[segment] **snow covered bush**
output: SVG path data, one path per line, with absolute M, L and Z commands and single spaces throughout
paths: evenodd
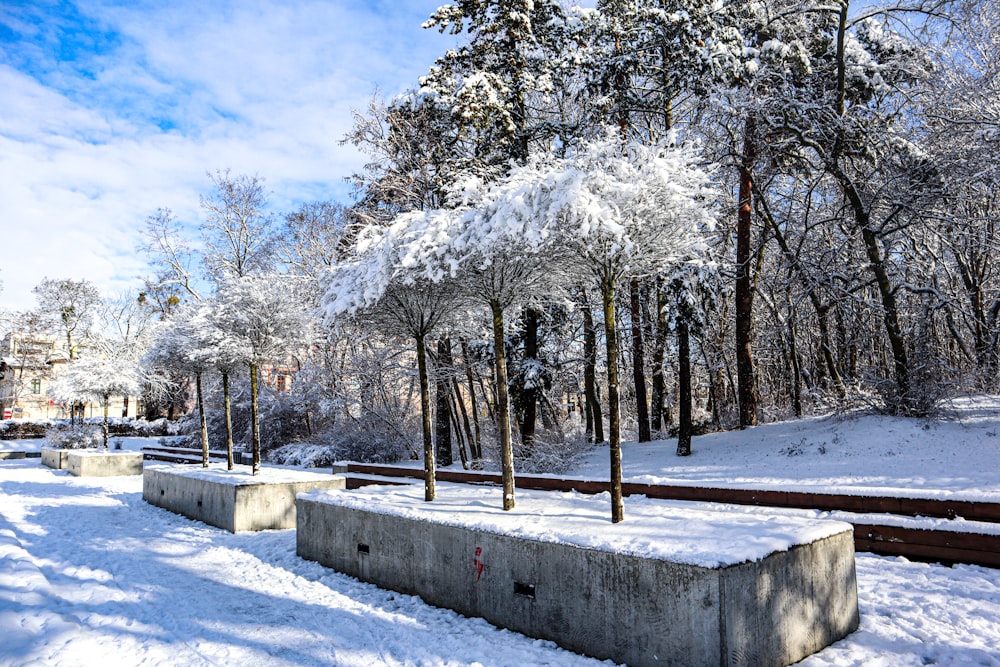
M 47 430 L 54 422 L 48 419 L 40 420 L 12 419 L 8 419 L 0 421 L 0 439 L 18 439 L 44 436 Z
M 168 422 L 164 417 L 150 422 L 143 419 L 116 417 L 108 417 L 108 429 L 109 435 L 116 436 L 141 437 L 148 437 L 163 436 L 168 434 Z M 88 417 L 83 420 L 85 424 L 103 426 L 103 417 Z
M 266 459 L 270 462 L 281 465 L 292 465 L 308 467 L 327 467 L 338 461 L 352 461 L 364 463 L 390 463 L 415 459 L 420 444 L 408 438 L 398 430 L 372 420 L 329 429 L 324 433 L 306 440 L 282 446 L 269 452 Z
M 78 424 L 72 424 L 61 421 L 54 424 L 47 429 L 45 439 L 48 446 L 58 449 L 91 449 L 101 447 L 104 442 L 104 435 L 103 430 L 99 424 L 90 423 Z

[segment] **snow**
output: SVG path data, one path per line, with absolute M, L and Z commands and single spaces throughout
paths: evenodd
M 324 473 L 285 467 L 272 466 L 262 467 L 258 475 L 252 475 L 250 466 L 236 466 L 231 472 L 225 463 L 210 463 L 208 468 L 197 465 L 187 465 L 179 467 L 175 465 L 146 463 L 143 470 L 157 470 L 169 472 L 182 476 L 233 486 L 244 486 L 262 484 L 278 484 L 323 481 L 327 481 L 331 478 L 329 472 Z M 197 455 L 201 450 L 192 450 Z
M 763 425 L 750 429 L 694 437 L 691 457 L 675 457 L 676 440 L 623 444 L 623 478 L 630 482 L 728 488 L 759 488 L 776 490 L 1000 502 L 1000 403 L 996 396 L 975 396 L 956 399 L 947 408 L 943 419 L 937 421 L 852 414 L 817 417 Z M 607 479 L 608 450 L 599 448 L 568 474 L 573 477 Z
M 7 665 L 303 665 L 581 665 L 597 663 L 542 642 L 497 629 L 482 621 L 428 606 L 416 598 L 379 589 L 296 557 L 294 530 L 233 535 L 146 504 L 141 497 L 141 478 L 77 478 L 41 467 L 37 462 L 19 461 L 0 464 L 0 664 Z
M 420 599 L 379 589 L 296 557 L 294 530 L 231 534 L 145 504 L 139 477 L 77 478 L 30 460 L 0 461 L 0 665 L 383 665 L 585 665 L 597 662 L 451 612 L 427 606 Z M 677 459 L 672 441 L 625 446 L 626 477 L 677 483 L 750 486 L 757 476 L 769 487 L 975 498 L 996 498 L 1000 481 L 991 478 L 1000 464 L 1000 398 L 975 397 L 956 403 L 953 418 L 938 423 L 869 416 L 815 418 L 696 438 L 692 458 Z M 807 667 L 1000 665 L 1000 570 L 971 566 L 946 567 L 858 553 L 857 558 L 861 627 L 857 632 L 800 663 Z M 648 514 L 710 517 L 713 509 L 726 509 L 725 522 L 739 524 L 738 517 L 780 525 L 820 525 L 791 519 L 796 511 L 648 500 L 628 497 L 622 531 Z M 562 506 L 593 512 L 601 533 L 612 528 L 603 513 L 607 498 L 518 492 L 517 501 L 525 530 L 552 522 Z M 573 475 L 606 476 L 606 450 L 600 450 Z M 485 488 L 486 504 L 499 505 L 499 490 Z M 442 499 L 451 504 L 452 485 L 440 484 Z M 434 512 L 455 512 L 454 506 L 444 505 Z
M 765 516 L 675 505 L 666 513 L 662 502 L 634 498 L 629 503 L 627 521 L 617 524 L 610 523 L 610 494 L 584 495 L 575 493 L 517 492 L 515 509 L 502 511 L 501 490 L 497 488 L 472 488 L 462 485 L 438 484 L 435 502 L 423 503 L 423 486 L 415 485 L 389 488 L 371 487 L 355 491 L 319 491 L 299 495 L 314 501 L 408 518 L 543 541 L 712 568 L 762 559 L 770 554 L 851 530 L 851 525 L 837 521 L 808 519 L 790 516 Z
M 116 451 L 120 443 L 120 449 L 130 451 L 136 451 L 148 446 L 160 446 L 162 438 L 158 437 L 127 437 L 110 435 L 109 440 L 109 450 Z M 6 452 L 13 451 L 33 453 L 41 452 L 42 448 L 49 448 L 53 446 L 44 438 L 0 440 L 0 452 Z M 84 450 L 72 450 L 78 452 Z

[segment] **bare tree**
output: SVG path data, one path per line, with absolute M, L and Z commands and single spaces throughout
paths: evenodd
M 192 270 L 198 256 L 185 238 L 183 231 L 170 209 L 161 208 L 147 218 L 145 224 L 145 242 L 140 248 L 150 256 L 157 270 L 156 277 L 146 281 L 146 298 L 152 299 L 163 313 L 167 313 L 180 302 L 180 295 L 185 293 L 199 301 L 201 297 L 195 286 L 196 278 Z
M 202 230 L 205 248 L 203 258 L 208 273 L 218 284 L 230 278 L 239 278 L 268 271 L 273 265 L 274 237 L 270 228 L 271 220 L 265 210 L 267 201 L 263 178 L 256 176 L 232 175 L 228 169 L 208 175 L 215 189 L 211 195 L 201 197 L 200 204 L 206 215 Z
M 78 281 L 70 279 L 55 280 L 46 277 L 32 290 L 36 297 L 39 313 L 46 317 L 52 330 L 59 331 L 65 336 L 67 353 L 72 361 L 76 356 L 75 336 L 87 333 L 92 323 L 98 306 L 101 302 L 101 297 L 96 287 L 90 282 L 84 279 Z

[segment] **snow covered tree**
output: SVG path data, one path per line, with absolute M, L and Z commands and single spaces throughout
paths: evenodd
M 157 304 L 161 312 L 167 313 L 178 306 L 185 296 L 190 296 L 199 301 L 201 297 L 196 287 L 197 277 L 194 273 L 194 268 L 198 255 L 185 238 L 181 226 L 170 209 L 161 208 L 146 218 L 144 233 L 144 241 L 140 248 L 149 257 L 156 272 L 154 277 L 146 280 L 145 297 Z
M 209 467 L 209 442 L 204 398 L 203 375 L 214 369 L 217 359 L 216 351 L 219 337 L 208 319 L 208 308 L 204 302 L 198 302 L 180 310 L 159 326 L 151 344 L 142 361 L 149 377 L 160 374 L 163 383 L 170 381 L 162 374 L 166 370 L 193 375 L 195 379 L 195 396 L 199 420 L 203 467 Z
M 497 359 L 498 418 L 503 442 L 505 384 L 502 380 L 504 308 L 529 294 L 543 280 L 550 291 L 572 281 L 560 279 L 560 272 L 574 267 L 596 285 L 602 294 L 607 357 L 611 463 L 612 521 L 623 519 L 621 488 L 621 445 L 618 381 L 618 335 L 614 305 L 617 286 L 622 278 L 647 275 L 699 248 L 702 231 L 714 223 L 709 211 L 715 195 L 692 147 L 623 144 L 614 132 L 590 143 L 564 159 L 534 159 L 522 167 L 514 167 L 504 180 L 489 189 L 468 189 L 466 200 L 474 214 L 442 216 L 443 225 L 429 227 L 427 233 L 410 245 L 414 250 L 404 255 L 410 263 L 421 265 L 429 278 L 451 274 L 488 301 L 494 324 L 494 346 Z M 509 489 L 505 486 L 504 508 L 513 507 L 513 479 Z
M 613 522 L 621 521 L 624 516 L 621 489 L 621 447 L 618 358 L 618 336 L 615 300 L 617 287 L 622 279 L 654 274 L 670 262 L 679 260 L 702 245 L 702 233 L 715 224 L 710 211 L 715 195 L 709 186 L 707 174 L 699 167 L 700 157 L 689 147 L 664 145 L 649 147 L 608 138 L 592 143 L 545 177 L 552 189 L 549 215 L 557 215 L 561 222 L 563 241 L 591 275 L 602 296 L 608 379 L 610 470 Z
M 294 211 L 285 215 L 284 223 L 276 240 L 275 254 L 292 274 L 310 277 L 316 281 L 347 252 L 347 236 L 353 214 L 341 204 L 330 202 L 310 202 L 302 205 Z
M 439 331 L 462 310 L 464 296 L 456 285 L 437 276 L 438 280 L 431 280 L 412 269 L 413 258 L 408 258 L 409 244 L 423 235 L 428 226 L 457 214 L 454 210 L 427 211 L 416 211 L 402 215 L 388 228 L 371 227 L 362 232 L 353 259 L 334 267 L 325 282 L 326 290 L 322 300 L 326 324 L 331 327 L 339 317 L 348 316 L 375 326 L 380 332 L 412 339 L 415 344 L 420 394 L 426 501 L 434 501 L 436 463 L 432 424 L 432 413 L 427 355 L 428 337 Z
M 690 456 L 693 430 L 691 384 L 692 380 L 691 359 L 691 338 L 700 332 L 711 315 L 706 311 L 715 307 L 720 279 L 718 268 L 712 260 L 692 254 L 660 274 L 664 284 L 664 300 L 662 304 L 665 318 L 669 321 L 677 336 L 678 372 L 678 433 L 677 456 Z
M 60 280 L 45 278 L 33 289 L 38 305 L 37 311 L 47 318 L 53 331 L 59 331 L 65 336 L 67 353 L 71 360 L 75 358 L 77 349 L 74 343 L 74 336 L 87 333 L 93 321 L 96 309 L 101 301 L 100 293 L 92 283 L 86 280 L 64 279 Z
M 71 362 L 65 372 L 59 375 L 50 387 L 49 394 L 56 400 L 72 404 L 81 400 L 101 400 L 103 407 L 103 447 L 108 450 L 109 430 L 109 402 L 112 395 L 128 396 L 137 394 L 140 388 L 139 361 L 134 347 L 105 339 L 96 341 L 86 355 Z
M 560 104 L 573 84 L 565 58 L 573 46 L 562 5 L 552 0 L 472 0 L 441 6 L 423 26 L 466 37 L 466 43 L 442 56 L 420 82 L 423 90 L 435 95 L 437 104 L 449 110 L 467 151 L 465 170 L 490 179 L 502 176 L 511 164 L 524 164 L 533 150 L 548 151 L 554 142 L 565 141 L 576 133 L 576 119 Z M 521 442 L 529 451 L 535 435 L 536 407 L 540 392 L 535 384 L 524 385 L 519 401 L 522 406 Z M 529 368 L 538 366 L 539 312 L 530 306 L 525 312 L 523 333 L 525 363 Z
M 216 294 L 216 305 L 208 315 L 214 328 L 224 336 L 227 353 L 237 358 L 249 368 L 250 378 L 252 444 L 253 457 L 252 472 L 256 476 L 260 470 L 261 448 L 259 410 L 259 373 L 262 364 L 283 362 L 287 358 L 301 351 L 313 341 L 311 313 L 303 307 L 304 299 L 297 293 L 300 288 L 299 279 L 288 275 L 262 274 L 234 278 L 223 283 Z
M 209 196 L 201 198 L 201 205 L 206 215 L 202 228 L 204 244 L 203 259 L 209 275 L 218 283 L 270 270 L 273 265 L 273 238 L 270 219 L 265 209 L 267 199 L 263 179 L 257 176 L 231 175 L 229 170 L 209 174 L 215 191 Z
M 994 157 L 1000 153 L 1000 5 L 996 2 L 966 2 L 959 3 L 953 17 L 955 29 L 949 41 L 936 52 L 936 66 L 930 86 L 924 92 L 924 146 L 946 180 L 947 194 L 939 224 L 934 226 L 936 241 L 925 240 L 921 245 L 929 251 L 939 244 L 942 252 L 929 252 L 926 261 L 939 269 L 943 285 L 949 285 L 953 299 L 944 299 L 949 316 L 956 323 L 950 326 L 951 336 L 961 355 L 949 365 L 960 368 L 968 360 L 975 362 L 976 390 L 996 391 L 1000 384 L 1000 292 L 996 249 L 1000 243 L 1000 227 L 996 222 L 1000 209 L 1000 165 Z
M 561 56 L 568 46 L 564 13 L 558 3 L 551 0 L 463 0 L 437 9 L 423 26 L 456 35 L 467 34 L 467 42 L 443 55 L 421 80 L 422 88 L 440 96 L 442 105 L 450 110 L 457 126 L 475 141 L 474 155 L 479 164 L 502 174 L 511 160 L 522 164 L 529 156 L 532 143 L 547 144 L 564 123 L 552 103 L 563 83 Z

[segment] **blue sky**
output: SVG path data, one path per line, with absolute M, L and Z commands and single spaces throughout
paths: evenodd
M 410 86 L 455 39 L 419 28 L 440 0 L 369 1 L 241 0 L 150 2 L 143 0 L 5 0 L 0 6 L 0 242 L 0 309 L 27 309 L 35 304 L 30 290 L 44 277 L 92 280 L 108 297 L 136 287 L 148 270 L 136 249 L 145 218 L 161 206 L 172 209 L 185 223 L 199 223 L 198 197 L 209 189 L 207 172 L 225 169 L 265 177 L 273 211 L 288 211 L 305 201 L 349 198 L 344 178 L 361 166 L 364 156 L 338 142 L 350 128 L 352 109 L 363 109 L 376 88 L 391 96 Z

